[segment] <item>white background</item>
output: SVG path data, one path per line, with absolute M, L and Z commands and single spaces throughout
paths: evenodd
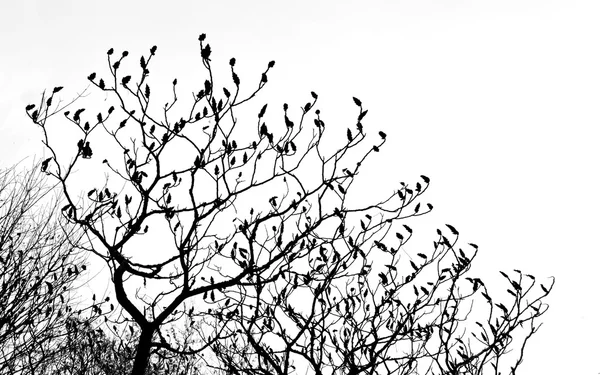
M 598 279 L 599 173 L 598 125 L 600 120 L 600 2 L 579 0 L 427 1 L 112 1 L 0 1 L 0 164 L 4 167 L 33 154 L 43 156 L 39 131 L 24 115 L 25 104 L 39 101 L 40 91 L 62 85 L 65 100 L 87 86 L 86 78 L 93 70 L 107 77 L 105 53 L 108 48 L 131 51 L 131 68 L 138 67 L 139 54 L 158 44 L 152 82 L 167 89 L 173 78 L 197 77 L 200 65 L 197 36 L 204 31 L 213 49 L 213 65 L 226 67 L 230 57 L 236 56 L 241 80 L 256 82 L 270 59 L 278 61 L 263 94 L 256 100 L 256 111 L 267 100 L 277 109 L 285 100 L 294 109 L 308 101 L 311 89 L 320 94 L 319 106 L 331 131 L 343 136 L 357 114 L 351 96 L 359 97 L 369 112 L 363 123 L 372 136 L 380 129 L 388 133 L 389 142 L 363 175 L 363 192 L 375 196 L 392 191 L 400 181 L 416 182 L 420 173 L 429 176 L 433 183 L 425 198 L 436 207 L 428 218 L 419 218 L 422 237 L 434 236 L 435 228 L 449 222 L 460 230 L 463 241 L 477 243 L 481 250 L 473 272 L 491 284 L 503 282 L 496 270 L 517 268 L 543 279 L 554 276 L 558 279 L 543 326 L 530 342 L 520 374 L 597 374 L 600 370 Z

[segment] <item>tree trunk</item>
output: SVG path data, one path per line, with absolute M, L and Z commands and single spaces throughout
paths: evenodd
M 153 334 L 153 330 L 150 328 L 142 329 L 137 348 L 137 350 L 131 375 L 145 375 L 149 362 L 151 343 Z

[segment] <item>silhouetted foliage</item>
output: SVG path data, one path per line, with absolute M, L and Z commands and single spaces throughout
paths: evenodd
M 527 339 L 538 329 L 538 319 L 548 308 L 542 301 L 553 285 L 535 289 L 535 277 L 519 272 L 507 275 L 508 295 L 497 299 L 480 278 L 466 276 L 479 249 L 473 244 L 463 250 L 458 244 L 459 232 L 451 225 L 438 229 L 431 248 L 412 253 L 405 248 L 414 233 L 405 220 L 428 213 L 433 207 L 419 201 L 431 181 L 425 176 L 415 184 L 404 184 L 381 200 L 353 188 L 363 166 L 391 137 L 362 123 L 368 114 L 360 99 L 352 98 L 358 110 L 355 125 L 342 131 L 333 130 L 327 140 L 325 119 L 316 107 L 318 95 L 312 91 L 310 100 L 295 112 L 285 103 L 281 112 L 262 104 L 254 120 L 236 117 L 241 105 L 257 98 L 276 62 L 270 61 L 258 80 L 243 87 L 233 57 L 229 62 L 231 81 L 219 86 L 212 65 L 213 52 L 203 33 L 199 38 L 200 56 L 208 78 L 194 93 L 188 107 L 183 109 L 176 78 L 170 86 L 167 104 L 155 103 L 156 91 L 148 79 L 157 48 L 140 58 L 140 72 L 135 77 L 124 72 L 129 52 L 108 51 L 109 74 L 105 81 L 93 72 L 87 79 L 112 101 L 95 116 L 85 108 L 64 112 L 66 121 L 59 123 L 61 135 L 73 133 L 78 147 L 53 142 L 48 118 L 62 109 L 49 106 L 55 94 L 26 109 L 29 116 L 40 128 L 50 155 L 42 169 L 57 179 L 68 202 L 61 213 L 89 236 L 92 252 L 110 268 L 115 295 L 124 314 L 117 324 L 135 326 L 131 333 L 137 340 L 131 374 L 141 374 L 163 353 L 196 358 L 215 373 L 240 374 L 339 374 L 450 374 L 513 373 L 520 363 Z M 186 341 L 168 333 L 183 325 Z
M 102 329 L 94 326 L 89 320 L 70 318 L 67 322 L 65 339 L 61 341 L 60 355 L 36 374 L 93 375 L 125 375 L 131 372 L 135 355 L 136 343 L 138 339 L 136 334 L 128 329 L 119 330 L 116 326 L 108 333 Z M 198 360 L 192 356 L 180 356 L 159 350 L 146 370 L 146 375 L 186 374 L 193 375 L 208 374 L 202 371 L 197 364 Z
M 58 353 L 56 346 L 64 336 L 67 317 L 73 314 L 72 299 L 75 282 L 83 266 L 80 247 L 81 231 L 60 219 L 58 198 L 52 195 L 57 191 L 46 184 L 44 175 L 39 172 L 46 165 L 37 163 L 33 169 L 21 169 L 19 165 L 0 170 L 0 374 L 36 374 L 49 362 L 54 361 Z

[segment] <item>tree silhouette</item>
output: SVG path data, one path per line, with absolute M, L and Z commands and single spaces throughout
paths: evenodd
M 85 107 L 63 115 L 73 126 L 77 148 L 53 142 L 49 118 L 63 109 L 51 105 L 58 88 L 25 110 L 42 131 L 44 144 L 50 153 L 43 170 L 57 179 L 68 203 L 61 212 L 90 237 L 90 250 L 109 267 L 116 298 L 124 313 L 120 324 L 134 324 L 137 341 L 131 374 L 144 374 L 151 360 L 168 351 L 176 355 L 197 355 L 217 374 L 303 374 L 306 369 L 315 374 L 461 374 L 500 373 L 505 366 L 513 374 L 521 361 L 526 342 L 539 327 L 538 319 L 548 308 L 542 301 L 553 285 L 535 288 L 535 277 L 522 273 L 504 274 L 509 286 L 504 302 L 497 301 L 480 278 L 466 277 L 479 248 L 460 249 L 457 230 L 450 225 L 438 230 L 430 250 L 412 253 L 405 248 L 413 233 L 405 220 L 428 213 L 433 206 L 419 201 L 431 181 L 425 176 L 413 185 L 404 184 L 381 200 L 353 189 L 362 167 L 391 138 L 362 124 L 368 112 L 359 99 L 353 98 L 357 113 L 356 124 L 334 139 L 325 136 L 327 126 L 317 106 L 318 95 L 312 91 L 310 100 L 297 111 L 285 104 L 277 115 L 267 115 L 268 104 L 261 105 L 256 119 L 238 118 L 241 106 L 257 98 L 276 62 L 270 61 L 257 82 L 242 87 L 234 57 L 229 61 L 231 80 L 219 87 L 211 58 L 213 51 L 202 33 L 199 38 L 201 61 L 208 77 L 186 104 L 179 98 L 178 79 L 173 80 L 166 105 L 150 86 L 149 73 L 157 48 L 140 58 L 137 78 L 123 72 L 129 52 L 117 57 L 112 47 L 108 52 L 109 77 L 105 80 L 92 73 L 87 79 L 113 101 L 93 118 L 84 117 Z M 190 339 L 183 344 L 167 332 L 183 324 Z M 65 122 L 60 124 L 61 137 L 68 133 Z
M 55 360 L 58 353 L 55 346 L 64 338 L 66 319 L 73 314 L 73 294 L 78 276 L 84 267 L 80 246 L 81 231 L 61 220 L 58 210 L 60 201 L 54 196 L 55 190 L 47 184 L 39 169 L 46 164 L 36 163 L 33 169 L 23 169 L 18 165 L 0 171 L 0 374 L 37 374 L 46 364 Z

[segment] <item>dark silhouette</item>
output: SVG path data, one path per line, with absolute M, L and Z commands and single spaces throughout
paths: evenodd
M 149 72 L 157 47 L 141 58 L 139 75 L 122 74 L 121 62 L 129 55 L 126 51 L 116 60 L 112 47 L 108 52 L 109 76 L 105 82 L 92 72 L 87 78 L 118 105 L 98 114 L 90 127 L 81 126 L 84 109 L 64 116 L 83 137 L 76 157 L 58 159 L 56 147 L 47 140 L 52 128 L 47 118 L 56 111 L 48 105 L 33 113 L 35 106 L 26 107 L 30 118 L 39 126 L 52 157 L 44 171 L 58 180 L 67 201 L 63 214 L 90 237 L 90 251 L 108 267 L 121 315 L 111 323 L 129 328 L 136 343 L 128 372 L 143 375 L 152 361 L 166 354 L 198 359 L 214 373 L 233 374 L 318 374 L 399 374 L 420 373 L 445 374 L 514 372 L 521 362 L 525 345 L 539 326 L 538 320 L 548 308 L 543 301 L 553 286 L 538 288 L 534 277 L 517 271 L 507 276 L 508 295 L 492 297 L 481 278 L 467 276 L 479 248 L 471 243 L 465 250 L 458 245 L 459 232 L 452 225 L 438 230 L 431 247 L 420 252 L 406 250 L 414 232 L 406 221 L 428 213 L 433 205 L 420 202 L 431 181 L 425 175 L 415 184 L 404 184 L 381 199 L 354 189 L 354 182 L 370 159 L 391 137 L 362 123 L 368 114 L 359 98 L 352 98 L 359 110 L 355 125 L 336 139 L 323 138 L 328 127 L 317 105 L 318 95 L 311 91 L 311 99 L 295 113 L 284 103 L 282 112 L 268 112 L 266 103 L 258 107 L 254 128 L 250 119 L 236 117 L 240 106 L 257 99 L 275 62 L 269 62 L 254 87 L 242 90 L 233 57 L 229 62 L 232 81 L 218 87 L 211 64 L 212 51 L 203 33 L 199 38 L 202 63 L 207 72 L 205 83 L 198 88 L 188 109 L 180 109 L 177 79 L 166 90 L 173 96 L 166 104 L 154 103 Z M 75 185 L 76 166 L 85 166 L 85 173 L 110 176 L 103 186 L 89 183 L 80 195 L 81 180 Z M 92 157 L 89 141 L 103 131 L 113 141 Z M 505 356 L 512 349 L 518 356 Z
M 34 169 L 28 169 L 18 165 L 0 171 L 0 374 L 37 374 L 62 355 L 58 345 L 64 337 L 68 317 L 75 314 L 73 296 L 79 274 L 78 266 L 83 267 L 81 232 L 61 219 L 59 212 L 60 203 L 53 195 L 56 191 L 46 183 L 45 176 L 39 171 L 48 169 L 49 160 L 34 164 Z
M 82 157 L 85 158 L 89 159 L 92 155 L 92 151 L 90 147 L 90 142 L 86 142 L 81 151 L 82 151 Z

